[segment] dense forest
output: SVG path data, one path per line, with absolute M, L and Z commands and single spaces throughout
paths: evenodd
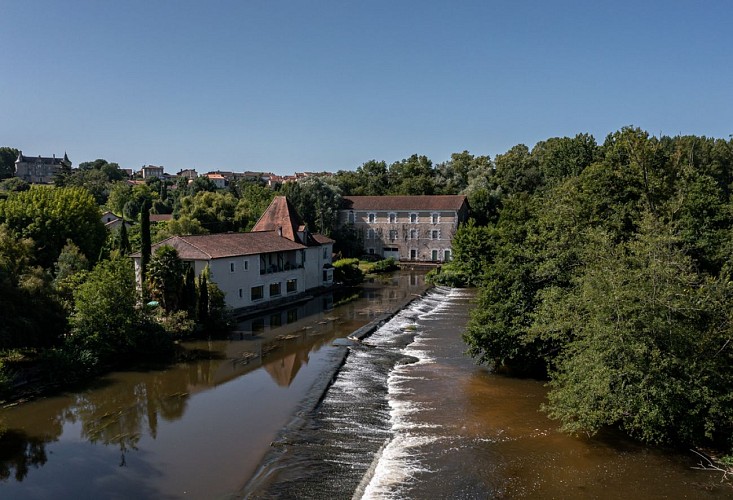
M 626 128 L 609 135 L 601 146 L 587 135 L 541 141 L 530 151 L 520 145 L 495 159 L 490 191 L 498 194 L 494 210 L 481 214 L 489 223 L 470 223 L 459 229 L 454 242 L 455 261 L 444 268 L 437 282 L 478 284 L 481 292 L 465 339 L 472 357 L 497 369 L 548 377 L 550 390 L 544 410 L 568 432 L 593 434 L 607 426 L 617 426 L 643 442 L 683 445 L 712 445 L 729 450 L 733 442 L 733 349 L 732 340 L 733 286 L 731 279 L 733 142 L 702 137 L 652 137 L 640 129 Z
M 78 358 L 98 360 L 100 353 L 91 349 L 105 335 L 119 334 L 112 346 L 134 354 L 138 331 L 166 332 L 163 324 L 125 299 L 135 293 L 127 254 L 145 247 L 142 219 L 146 213 L 173 214 L 173 220 L 149 226 L 152 242 L 175 235 L 249 230 L 275 194 L 287 194 L 312 230 L 333 236 L 346 256 L 359 254 L 358 241 L 341 237 L 334 223 L 342 195 L 466 194 L 473 219 L 456 231 L 453 261 L 432 277 L 438 284 L 479 286 L 478 302 L 465 337 L 470 355 L 498 370 L 548 378 L 550 391 L 544 410 L 568 432 L 593 434 L 607 426 L 617 426 L 645 443 L 733 446 L 732 297 L 733 141 L 694 136 L 656 137 L 631 126 L 608 135 L 601 145 L 589 134 L 547 139 L 530 148 L 520 144 L 493 158 L 462 152 L 435 166 L 428 157 L 416 155 L 389 164 L 372 159 L 357 168 L 274 187 L 244 180 L 219 190 L 207 178 L 172 183 L 155 179 L 133 186 L 121 179 L 118 165 L 100 159 L 58 177 L 55 187 L 31 187 L 12 177 L 0 182 L 0 348 L 16 353 L 19 348 L 52 350 L 61 345 L 73 345 Z M 189 276 L 168 301 L 190 311 L 177 320 L 197 319 L 193 301 L 200 283 Z M 175 255 L 153 255 L 151 288 L 163 302 L 167 292 L 161 263 Z M 99 220 L 100 208 L 121 215 L 134 224 L 122 231 L 106 234 Z M 124 324 L 119 331 L 94 322 L 102 286 L 110 322 Z M 115 303 L 137 313 L 115 317 Z M 83 346 L 68 340 L 90 338 Z

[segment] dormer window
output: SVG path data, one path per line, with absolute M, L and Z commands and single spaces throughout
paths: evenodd
M 376 221 L 376 213 L 369 213 L 368 216 L 368 222 L 371 223 L 375 223 Z
M 432 213 L 431 216 L 431 220 L 432 224 L 438 224 L 440 220 L 440 215 L 437 213 Z
M 410 213 L 409 215 L 410 223 L 418 223 L 418 214 L 416 213 Z
M 396 223 L 397 221 L 397 214 L 395 213 L 389 213 L 388 216 L 389 223 Z

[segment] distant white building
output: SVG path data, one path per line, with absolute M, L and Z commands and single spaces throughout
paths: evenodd
M 140 172 L 143 178 L 143 179 L 158 178 L 162 179 L 164 176 L 164 167 L 160 166 L 146 165 L 142 167 Z

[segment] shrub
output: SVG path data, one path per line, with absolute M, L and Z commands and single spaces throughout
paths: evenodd
M 334 269 L 334 281 L 346 284 L 347 285 L 355 285 L 361 283 L 364 278 L 364 273 L 358 268 L 359 263 L 358 259 L 354 258 L 350 259 L 342 259 L 333 263 Z
M 378 261 L 371 265 L 368 272 L 375 273 L 382 273 L 391 272 L 400 268 L 394 258 L 390 257 L 390 258 Z

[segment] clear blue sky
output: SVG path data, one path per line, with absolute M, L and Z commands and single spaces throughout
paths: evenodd
M 588 131 L 601 143 L 607 134 L 627 125 L 640 126 L 654 135 L 696 134 L 728 139 L 733 130 L 733 1 L 523 1 L 239 0 L 235 1 L 127 0 L 0 0 L 0 51 L 4 61 L 0 87 L 0 146 L 15 146 L 30 155 L 68 154 L 74 164 L 101 157 L 132 169 L 147 164 L 162 165 L 172 174 L 183 168 L 288 172 L 354 169 L 371 158 L 391 162 L 419 153 L 438 163 L 463 150 L 494 156 L 521 142 L 531 147 L 539 140 Z

